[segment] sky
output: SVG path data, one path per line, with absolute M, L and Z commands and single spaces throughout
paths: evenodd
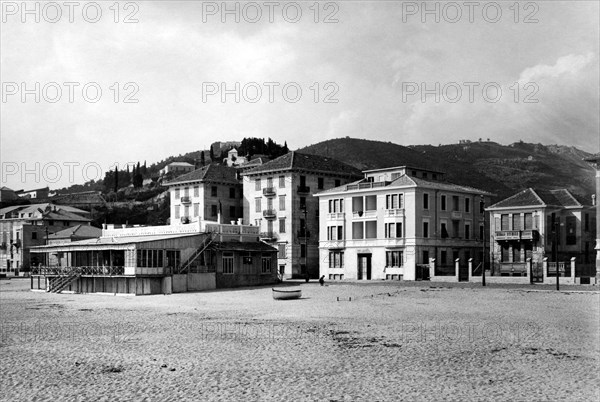
M 599 9 L 598 1 L 472 2 L 428 2 L 354 1 L 242 2 L 152 1 L 118 2 L 110 1 L 76 2 L 73 7 L 58 3 L 3 1 L 0 28 L 0 80 L 3 84 L 0 117 L 0 156 L 2 167 L 0 185 L 15 189 L 58 188 L 101 178 L 108 169 L 139 161 L 156 162 L 170 156 L 207 148 L 213 141 L 240 140 L 245 137 L 269 138 L 295 149 L 328 139 L 350 137 L 394 142 L 402 145 L 445 144 L 482 138 L 506 144 L 518 141 L 575 146 L 589 152 L 600 152 Z

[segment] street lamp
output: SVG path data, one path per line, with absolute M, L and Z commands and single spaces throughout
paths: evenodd
M 304 238 L 305 251 L 304 264 L 305 268 L 306 282 L 309 282 L 308 258 L 308 227 L 307 216 L 308 212 L 307 209 L 307 205 L 305 204 L 303 209 L 302 211 L 304 215 L 304 234 L 303 232 Z
M 482 247 L 482 286 L 486 286 L 485 269 L 485 243 L 486 245 L 485 237 L 486 239 L 485 230 L 485 203 L 484 194 L 480 195 L 481 201 L 481 211 L 483 215 L 483 226 Z
M 554 237 L 553 235 L 554 241 L 554 259 L 556 266 L 556 290 L 559 291 L 559 279 L 560 275 L 559 272 L 558 251 L 558 238 L 559 222 L 555 220 L 555 216 L 554 214 L 552 215 L 554 230 Z

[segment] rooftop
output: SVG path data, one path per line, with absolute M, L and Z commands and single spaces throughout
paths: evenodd
M 45 219 L 67 220 L 88 221 L 90 220 L 82 216 L 88 216 L 89 212 L 73 207 L 65 205 L 59 205 L 48 203 L 43 203 L 41 204 L 34 204 L 13 206 L 0 209 L 0 216 L 5 216 L 5 219 L 12 219 L 19 218 L 21 214 L 36 214 L 38 220 L 42 214 Z
M 439 171 L 431 169 L 429 169 L 413 166 L 401 165 L 403 166 L 398 166 L 382 168 L 366 170 L 363 171 L 364 174 L 379 172 L 393 171 L 400 170 L 412 170 L 427 171 L 425 172 L 444 174 L 444 172 Z
M 53 234 L 48 236 L 48 240 L 52 240 L 69 239 L 73 237 L 78 238 L 98 238 L 102 235 L 102 230 L 93 226 L 80 224 L 75 226 L 64 229 Z
M 240 183 L 237 177 L 237 171 L 235 168 L 215 164 L 211 164 L 185 174 L 178 177 L 165 184 L 170 185 L 193 182 L 213 182 L 233 184 L 238 184 Z
M 548 190 L 535 190 L 531 188 L 528 188 L 489 207 L 488 209 L 518 207 L 542 207 L 546 206 L 569 207 L 582 207 L 583 205 L 573 194 L 566 189 Z
M 257 167 L 249 170 L 242 174 L 249 175 L 279 171 L 286 171 L 297 170 L 314 172 L 340 174 L 346 176 L 362 176 L 360 170 L 339 161 L 335 159 L 316 155 L 299 153 L 299 152 L 292 151 L 275 159 Z
M 475 194 L 481 194 L 489 196 L 492 196 L 493 194 L 483 190 L 467 186 L 460 185 L 448 182 L 434 181 L 430 181 L 414 177 L 405 174 L 392 181 L 384 181 L 374 182 L 363 179 L 341 186 L 318 193 L 317 196 L 321 195 L 325 195 L 329 193 L 335 193 L 358 190 L 385 188 L 410 187 L 419 187 L 431 189 L 436 189 L 448 191 Z

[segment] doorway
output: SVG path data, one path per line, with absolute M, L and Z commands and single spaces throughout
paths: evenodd
M 357 280 L 371 280 L 371 254 L 358 254 L 357 259 L 358 257 L 358 265 Z

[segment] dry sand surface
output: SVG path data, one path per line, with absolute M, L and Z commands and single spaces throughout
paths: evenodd
M 386 283 L 298 284 L 304 292 L 301 300 L 273 301 L 270 288 L 249 288 L 185 294 L 129 297 L 105 295 L 50 294 L 28 291 L 28 280 L 0 281 L 1 344 L 0 398 L 7 401 L 112 400 L 280 401 L 519 400 L 599 400 L 599 294 L 596 287 L 562 287 L 559 293 L 548 287 L 511 287 L 437 284 L 433 283 Z

